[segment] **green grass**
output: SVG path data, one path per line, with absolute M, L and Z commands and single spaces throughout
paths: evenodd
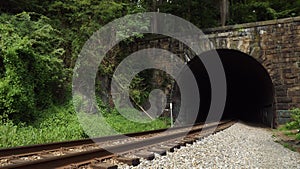
M 63 106 L 53 106 L 46 110 L 39 112 L 39 116 L 35 120 L 30 123 L 26 124 L 19 123 L 15 124 L 11 121 L 6 119 L 2 119 L 0 123 L 0 147 L 11 147 L 25 145 L 44 143 L 59 141 L 72 140 L 83 138 L 85 137 L 85 134 L 79 123 L 78 124 L 76 115 L 70 105 L 65 105 Z
M 80 122 L 85 125 L 82 125 L 85 130 L 85 131 L 90 137 L 94 137 L 111 135 L 129 133 L 145 131 L 158 129 L 170 127 L 170 120 L 166 118 L 159 118 L 154 120 L 150 122 L 142 123 L 131 121 L 128 120 L 117 112 L 118 111 L 113 110 L 113 111 L 109 113 L 103 112 L 102 113 L 103 116 L 99 116 L 98 114 L 86 114 L 84 113 L 80 114 Z M 138 116 L 137 112 L 132 112 L 131 110 L 127 110 L 126 115 L 127 113 L 127 115 L 131 113 L 136 116 L 135 120 L 138 120 L 142 118 L 141 116 Z
M 278 130 L 282 132 L 286 135 L 296 139 L 296 140 L 300 140 L 300 133 L 295 133 L 295 131 L 292 131 L 297 129 L 293 129 L 292 127 L 292 129 L 289 127 L 289 123 L 286 124 L 281 126 L 276 130 Z
M 291 145 L 287 143 L 282 143 L 282 145 L 286 148 L 290 149 L 292 151 L 296 151 L 296 149 Z
M 81 139 L 89 136 L 94 137 L 108 135 L 110 135 L 114 133 L 104 129 L 109 125 L 115 130 L 119 133 L 127 133 L 143 131 L 169 127 L 170 125 L 167 119 L 160 118 L 153 121 L 149 123 L 140 123 L 128 121 L 128 120 L 115 111 L 109 112 L 102 111 L 105 121 L 109 124 L 99 124 L 98 118 L 88 117 L 90 127 L 86 125 L 81 125 L 82 120 L 79 122 L 77 115 L 74 110 L 71 103 L 65 105 L 59 106 L 53 106 L 47 110 L 39 111 L 37 119 L 29 124 L 16 124 L 13 122 L 4 118 L 0 118 L 0 147 L 11 147 L 35 144 Z M 87 128 L 89 128 L 85 130 L 82 128 Z

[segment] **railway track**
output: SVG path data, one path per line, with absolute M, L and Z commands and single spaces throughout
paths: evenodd
M 232 125 L 235 121 L 223 121 L 221 122 L 214 122 L 206 125 L 200 124 L 192 126 L 175 127 L 168 130 L 164 129 L 137 133 L 126 134 L 127 138 L 122 135 L 109 136 L 91 139 L 78 140 L 74 141 L 53 143 L 19 147 L 4 149 L 0 149 L 0 168 L 64 168 L 117 168 L 116 163 L 125 163 L 131 165 L 137 165 L 139 162 L 139 158 L 144 158 L 150 160 L 154 158 L 154 152 L 162 155 L 166 153 L 166 151 L 172 151 L 176 148 L 183 146 L 188 143 L 191 143 L 200 138 L 209 135 L 212 131 L 212 129 L 216 128 L 215 133 Z

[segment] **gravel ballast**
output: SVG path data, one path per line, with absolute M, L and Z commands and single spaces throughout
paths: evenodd
M 225 130 L 209 136 L 198 141 L 191 145 L 188 144 L 186 147 L 182 147 L 174 152 L 173 153 L 169 153 L 165 156 L 156 155 L 155 159 L 151 161 L 141 159 L 141 164 L 135 167 L 124 165 L 120 165 L 119 168 L 137 168 L 141 169 L 148 168 L 164 168 L 173 169 L 208 168 L 262 168 L 269 169 L 273 168 L 276 169 L 287 168 L 300 169 L 300 154 L 292 151 L 275 142 L 270 130 L 263 128 L 250 126 L 239 122 Z

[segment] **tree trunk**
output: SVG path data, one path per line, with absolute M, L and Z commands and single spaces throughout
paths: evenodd
M 228 0 L 220 0 L 220 9 L 221 21 L 221 25 L 224 26 L 225 26 L 229 11 L 229 4 Z
M 192 16 L 191 11 L 191 0 L 187 0 L 187 5 L 188 9 L 187 14 L 187 20 L 191 21 Z
M 156 14 L 152 19 L 152 25 L 151 23 L 152 27 L 153 28 L 151 28 L 153 32 L 157 32 L 157 19 Z M 157 4 L 156 0 L 153 0 L 152 3 L 152 8 L 153 12 L 157 12 L 156 9 L 157 11 L 156 7 L 157 9 Z

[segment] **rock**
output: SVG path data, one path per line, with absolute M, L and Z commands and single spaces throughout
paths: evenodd
M 169 153 L 165 156 L 160 156 L 156 154 L 155 159 L 150 162 L 142 159 L 140 165 L 134 167 L 130 165 L 130 168 L 142 169 L 171 168 L 178 168 L 182 169 L 189 168 L 253 168 L 300 168 L 300 154 L 292 151 L 273 141 L 272 134 L 270 131 L 260 128 L 247 125 L 243 123 L 237 123 L 229 128 L 215 134 L 194 142 L 194 144 L 176 149 L 173 153 Z M 119 166 L 119 168 L 123 168 L 126 166 Z

